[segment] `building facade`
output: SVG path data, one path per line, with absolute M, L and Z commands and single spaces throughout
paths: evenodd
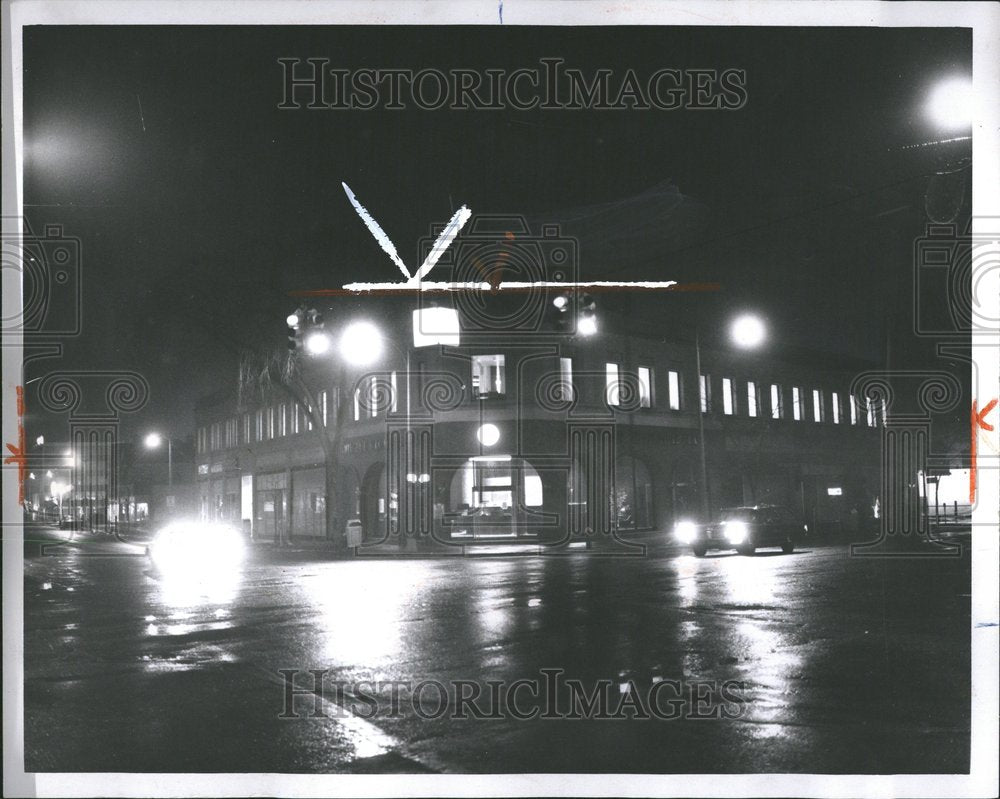
M 330 335 L 356 315 L 375 320 L 386 343 L 375 366 L 347 367 L 347 354 L 333 351 L 318 359 L 295 355 L 306 392 L 280 389 L 238 401 L 235 389 L 205 400 L 199 407 L 195 443 L 201 517 L 242 524 L 257 540 L 344 539 L 347 523 L 359 521 L 365 540 L 433 539 L 442 544 L 529 540 L 555 544 L 669 528 L 680 518 L 701 513 L 701 457 L 704 450 L 708 505 L 713 509 L 746 504 L 785 504 L 798 512 L 817 535 L 847 536 L 878 507 L 882 406 L 851 391 L 864 366 L 810 353 L 776 354 L 770 346 L 754 352 L 674 340 L 623 315 L 603 314 L 596 334 L 550 329 L 544 296 L 539 317 L 520 330 L 517 323 L 477 331 L 459 302 L 448 311 L 460 320 L 460 335 L 420 336 L 421 314 L 412 301 L 368 302 L 339 310 Z

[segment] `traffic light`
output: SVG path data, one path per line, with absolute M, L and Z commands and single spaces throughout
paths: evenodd
M 573 319 L 573 300 L 572 295 L 568 292 L 561 292 L 552 297 L 551 302 L 549 315 L 552 328 L 560 332 L 571 332 Z
M 578 298 L 577 309 L 577 332 L 582 335 L 587 336 L 594 335 L 597 331 L 597 319 L 596 312 L 597 306 L 596 299 L 590 294 L 585 293 Z

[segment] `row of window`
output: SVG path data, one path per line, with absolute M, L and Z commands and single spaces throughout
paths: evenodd
M 857 425 L 861 423 L 873 428 L 885 422 L 883 409 L 866 397 L 863 404 L 844 393 L 792 386 L 789 393 L 780 384 L 737 381 L 729 377 L 722 377 L 721 411 L 724 415 Z M 313 430 L 313 417 L 295 403 L 282 403 L 242 414 L 242 431 L 239 417 L 198 429 L 197 448 L 199 453 L 235 448 L 242 443 L 261 442 Z M 654 391 L 654 369 L 648 366 L 638 366 L 631 380 L 625 381 L 620 363 L 607 362 L 605 368 L 605 402 L 612 407 L 637 404 L 640 409 L 658 406 Z M 383 377 L 373 375 L 365 379 L 354 391 L 352 413 L 354 422 L 398 411 L 398 372 L 392 371 L 386 386 Z M 499 354 L 473 356 L 470 382 L 473 397 L 477 399 L 501 398 L 506 395 L 505 357 Z M 667 370 L 665 407 L 672 411 L 685 411 L 681 372 Z M 562 356 L 559 360 L 559 397 L 570 402 L 574 394 L 573 359 Z M 707 414 L 717 409 L 711 376 L 703 374 L 699 376 L 700 411 Z M 317 411 L 325 427 L 329 411 L 328 392 L 322 390 L 317 396 Z M 638 397 L 629 399 L 634 390 Z

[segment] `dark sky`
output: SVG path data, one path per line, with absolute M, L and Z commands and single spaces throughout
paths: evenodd
M 464 202 L 475 212 L 522 213 L 535 221 L 561 217 L 568 209 L 624 201 L 671 182 L 680 200 L 669 209 L 637 203 L 639 247 L 618 249 L 583 225 L 580 246 L 583 277 L 722 282 L 721 295 L 642 299 L 640 313 L 668 315 L 679 328 L 737 307 L 758 307 L 780 339 L 867 358 L 880 358 L 884 315 L 894 313 L 893 334 L 905 338 L 912 280 L 912 243 L 923 229 L 929 176 L 940 165 L 942 149 L 900 150 L 905 145 L 941 138 L 923 113 L 927 91 L 940 77 L 971 74 L 971 34 L 962 29 L 484 28 L 76 27 L 26 28 L 24 46 L 25 205 L 32 229 L 56 222 L 82 241 L 83 335 L 65 342 L 65 357 L 36 362 L 29 379 L 56 369 L 135 369 L 146 375 L 154 391 L 149 405 L 132 423 L 191 432 L 194 398 L 235 378 L 230 343 L 283 337 L 289 290 L 337 286 L 349 280 L 394 280 L 400 276 L 352 211 L 339 185 L 346 180 L 387 231 L 412 269 L 417 266 L 416 242 Z M 389 110 L 351 111 L 281 110 L 282 58 L 328 58 L 337 67 L 515 69 L 555 56 L 589 74 L 600 68 L 646 76 L 663 67 L 746 69 L 747 104 L 736 111 L 676 110 Z

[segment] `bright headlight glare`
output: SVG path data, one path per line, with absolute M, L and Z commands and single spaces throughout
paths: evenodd
M 694 523 L 690 521 L 680 521 L 675 527 L 675 537 L 684 544 L 691 543 L 697 535 L 697 529 Z
M 163 530 L 154 541 L 150 549 L 150 557 L 159 569 L 195 571 L 240 563 L 244 555 L 244 542 L 238 531 L 225 525 L 209 523 L 188 523 L 171 525 Z
M 724 530 L 724 534 L 727 540 L 734 545 L 739 544 L 746 540 L 748 533 L 747 525 L 741 521 L 731 521 L 726 523 Z

